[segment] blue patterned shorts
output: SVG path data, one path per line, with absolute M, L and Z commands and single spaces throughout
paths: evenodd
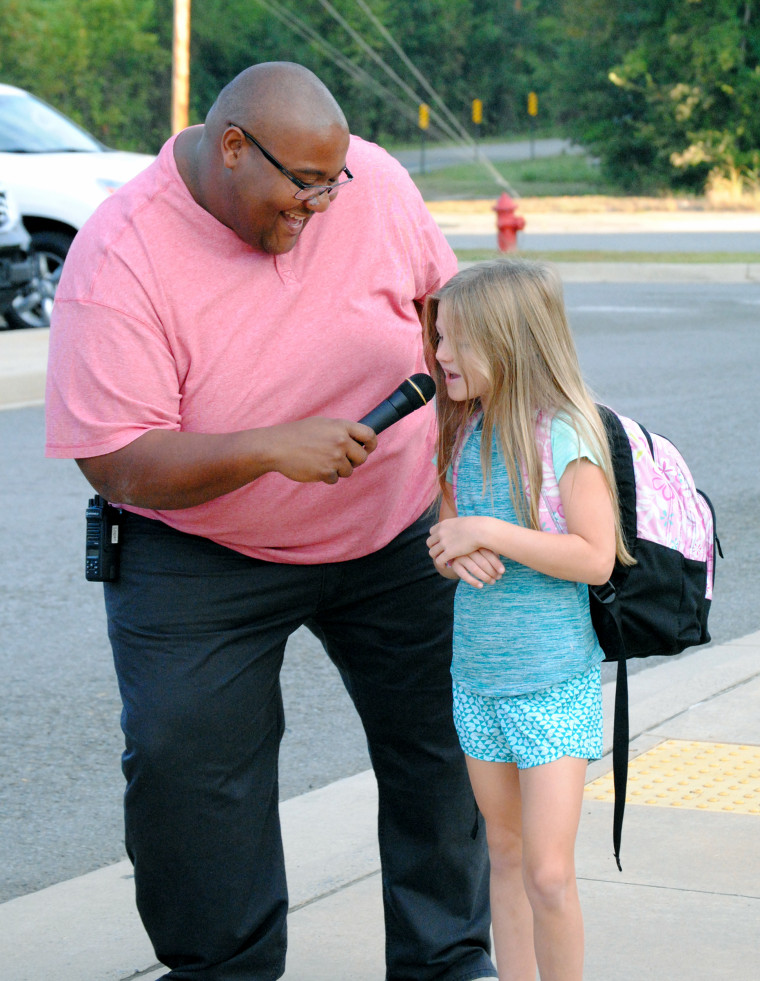
M 542 690 L 522 695 L 494 697 L 472 693 L 455 682 L 453 686 L 454 702 L 454 720 L 463 751 L 470 757 L 486 761 L 513 762 L 521 769 L 537 766 L 566 756 L 591 760 L 601 758 L 603 739 L 601 678 L 600 665 L 588 671 Z

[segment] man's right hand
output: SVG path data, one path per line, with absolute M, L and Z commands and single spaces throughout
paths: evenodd
M 109 501 L 151 509 L 170 510 L 196 506 L 238 489 L 266 473 L 277 472 L 294 481 L 336 483 L 342 477 L 349 477 L 377 446 L 377 437 L 372 429 L 358 422 L 315 417 L 273 426 L 227 434 L 205 434 L 156 429 L 148 431 L 124 447 L 111 453 L 77 460 L 81 470 L 94 489 Z
M 356 422 L 315 417 L 275 426 L 265 431 L 272 437 L 272 464 L 269 469 L 280 473 L 292 480 L 300 482 L 322 481 L 329 484 L 337 483 L 340 478 L 350 477 L 354 469 L 364 463 L 377 444 L 377 436 L 370 427 Z

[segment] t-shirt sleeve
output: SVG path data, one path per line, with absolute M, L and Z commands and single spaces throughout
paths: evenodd
M 551 431 L 552 454 L 554 469 L 557 481 L 560 481 L 568 464 L 582 458 L 587 459 L 599 467 L 600 462 L 588 444 L 583 438 L 573 427 L 567 419 L 556 415 L 552 422 Z
M 48 456 L 84 458 L 113 452 L 125 446 L 147 431 L 154 429 L 180 430 L 180 395 L 176 366 L 164 335 L 153 326 L 102 304 L 70 300 L 56 301 L 51 329 L 46 392 L 47 424 L 46 452 Z

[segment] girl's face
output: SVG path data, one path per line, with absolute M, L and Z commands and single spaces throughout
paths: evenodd
M 444 303 L 439 303 L 436 320 L 438 339 L 436 358 L 444 373 L 448 396 L 454 401 L 463 401 L 469 399 L 479 398 L 485 408 L 490 392 L 490 382 L 477 365 L 474 358 L 468 358 L 468 347 L 459 343 L 457 354 L 454 354 L 450 341 L 450 327 L 448 322 Z

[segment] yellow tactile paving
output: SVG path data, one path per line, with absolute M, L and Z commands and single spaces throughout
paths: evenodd
M 626 802 L 632 804 L 687 808 L 725 812 L 760 814 L 760 746 L 673 740 L 668 740 L 629 761 Z M 614 801 L 613 777 L 610 772 L 586 785 L 585 800 Z

